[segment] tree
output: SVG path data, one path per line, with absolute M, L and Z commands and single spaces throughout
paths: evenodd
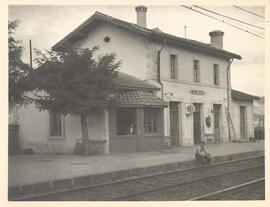
M 47 51 L 43 54 L 40 50 L 35 50 L 37 58 L 35 60 L 38 66 L 25 81 L 33 86 L 31 86 L 34 93 L 32 99 L 39 110 L 46 110 L 58 112 L 65 115 L 68 114 L 79 114 L 81 119 L 81 124 L 84 152 L 86 155 L 88 150 L 89 140 L 86 117 L 91 113 L 99 111 L 104 108 L 106 98 L 115 91 L 111 84 L 112 80 L 117 76 L 117 69 L 120 65 L 120 61 L 116 62 L 115 54 L 109 54 L 95 58 L 98 47 L 94 47 L 93 49 L 71 49 L 67 51 Z
M 21 45 L 21 41 L 17 40 L 14 35 L 15 35 L 15 31 L 17 27 L 19 24 L 19 20 L 15 20 L 13 21 L 9 21 L 8 24 L 8 35 L 9 57 L 9 102 L 10 108 L 12 108 L 16 105 L 26 104 L 28 101 L 27 96 L 24 95 L 25 90 L 28 90 L 24 87 L 26 87 L 21 80 L 28 75 L 31 69 L 29 66 L 22 61 L 22 53 L 24 48 Z

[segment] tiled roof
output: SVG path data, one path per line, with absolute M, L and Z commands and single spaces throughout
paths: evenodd
M 113 85 L 120 88 L 135 89 L 146 89 L 159 90 L 159 88 L 155 86 L 148 83 L 147 82 L 130 75 L 124 73 L 118 72 L 118 76 L 113 80 Z
M 53 50 L 57 50 L 61 48 L 69 47 L 70 44 L 78 38 L 85 37 L 88 31 L 100 22 L 107 22 L 113 24 L 131 31 L 149 38 L 155 39 L 159 41 L 163 41 L 165 40 L 174 44 L 204 52 L 207 52 L 211 54 L 217 55 L 228 58 L 234 58 L 241 59 L 241 56 L 224 50 L 213 47 L 209 44 L 203 43 L 197 41 L 179 37 L 165 33 L 159 30 L 154 29 L 150 29 L 131 23 L 117 19 L 99 12 L 97 12 L 89 18 L 73 31 L 52 47 Z
M 259 100 L 261 99 L 257 96 L 255 96 L 245 93 L 232 89 L 231 94 L 232 99 L 239 100 L 248 101 Z
M 132 91 L 127 91 L 119 92 L 114 98 L 111 103 L 114 105 L 125 107 L 167 107 L 168 105 L 168 103 L 155 95 L 148 91 L 136 90 L 130 90 Z

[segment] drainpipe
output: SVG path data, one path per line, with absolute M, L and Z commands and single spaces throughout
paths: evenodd
M 161 86 L 161 97 L 163 100 L 163 84 L 161 80 L 160 69 L 160 64 L 161 66 L 160 61 L 161 57 L 161 53 L 165 45 L 166 41 L 166 39 L 164 39 L 163 42 L 162 47 L 158 50 L 157 59 L 157 78 L 158 82 Z
M 227 105 L 228 113 L 231 113 L 230 112 L 230 94 L 229 92 L 230 90 L 229 77 L 230 79 L 229 74 L 230 67 L 234 59 L 232 59 L 234 58 L 230 59 L 230 61 L 227 67 L 226 73 L 227 77 Z M 229 141 L 231 141 L 231 137 L 229 125 L 229 121 L 228 124 L 228 129 Z M 227 114 L 227 115 L 228 116 L 229 114 Z

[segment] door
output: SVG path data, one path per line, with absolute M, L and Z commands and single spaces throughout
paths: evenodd
M 179 146 L 179 109 L 178 107 L 180 103 L 178 102 L 170 102 L 170 130 L 171 138 L 172 143 L 170 143 L 174 146 Z
M 246 137 L 246 107 L 244 106 L 240 106 L 240 129 L 241 139 L 245 139 Z
M 193 114 L 193 122 L 194 138 L 194 143 L 195 145 L 200 144 L 201 140 L 201 104 L 194 104 L 195 108 L 195 110 Z
M 220 141 L 220 117 L 221 105 L 219 104 L 215 104 L 213 105 L 214 121 L 214 134 L 215 142 L 219 143 Z

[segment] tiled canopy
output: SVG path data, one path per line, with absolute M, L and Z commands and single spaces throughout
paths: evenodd
M 259 97 L 248 94 L 232 89 L 231 94 L 232 99 L 238 100 L 249 101 L 257 100 L 261 99 Z
M 168 105 L 168 103 L 155 95 L 148 91 L 138 90 L 130 90 L 132 91 L 128 91 L 120 92 L 116 95 L 112 101 L 113 104 L 118 106 L 127 107 L 167 107 Z

